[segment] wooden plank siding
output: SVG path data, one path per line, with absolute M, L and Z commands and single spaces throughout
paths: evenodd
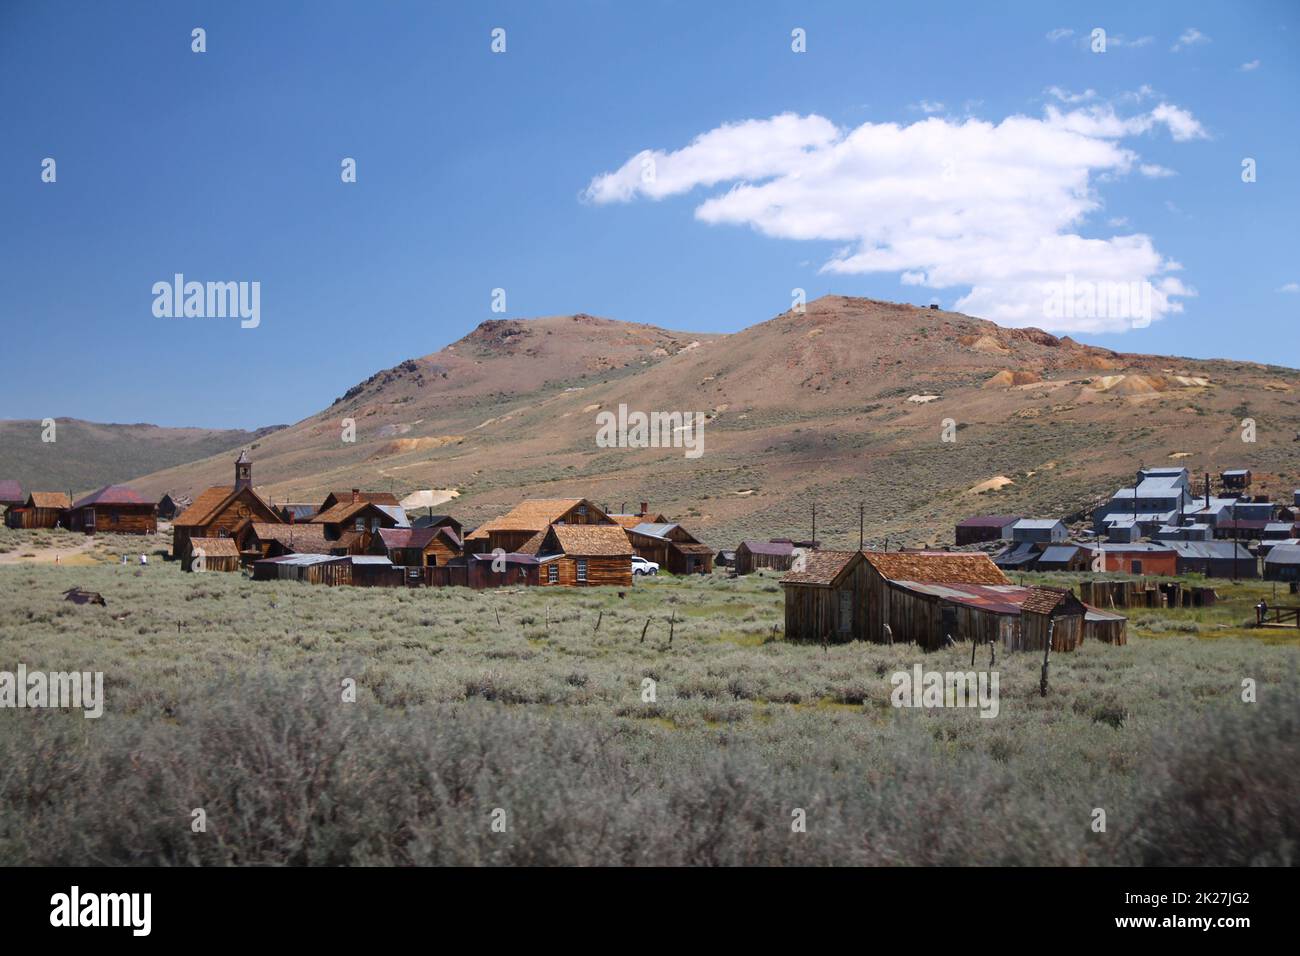
M 97 504 L 71 510 L 69 514 L 69 525 L 72 530 L 87 533 L 150 534 L 157 533 L 156 505 Z
M 633 582 L 630 556 L 596 556 L 584 557 L 568 555 L 563 555 L 541 562 L 538 583 L 542 586 L 609 586 L 630 587 Z M 585 562 L 585 580 L 580 580 L 579 562 Z M 555 580 L 551 580 L 550 567 L 556 567 Z

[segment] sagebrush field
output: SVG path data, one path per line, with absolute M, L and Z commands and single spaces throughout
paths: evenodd
M 1224 601 L 1212 609 L 1132 612 L 1128 646 L 1090 645 L 1052 658 L 1049 696 L 1039 696 L 1040 658 L 999 652 L 1000 713 L 990 720 L 969 709 L 899 710 L 890 705 L 891 675 L 920 661 L 927 670 L 970 670 L 971 645 L 926 655 L 909 646 L 791 644 L 781 639 L 782 595 L 773 575 L 646 580 L 629 589 L 387 590 L 252 582 L 237 574 L 186 575 L 172 562 L 113 564 L 115 551 L 138 553 L 140 542 L 102 541 L 84 566 L 21 564 L 0 567 L 0 670 L 103 671 L 106 714 L 94 721 L 76 712 L 0 709 L 0 862 L 8 864 L 747 864 L 1295 864 L 1300 830 L 1300 705 L 1295 634 L 1246 630 L 1265 585 L 1221 585 Z M 68 604 L 61 592 L 75 585 L 103 593 L 108 607 Z M 1241 701 L 1245 678 L 1258 682 L 1258 703 Z M 806 811 L 806 833 L 791 832 L 794 810 Z M 343 681 L 356 680 L 357 702 L 343 702 Z M 206 813 L 206 832 L 191 831 L 192 812 Z M 654 679 L 656 701 L 643 700 L 643 679 Z M 1092 829 L 1097 808 L 1105 810 L 1106 832 Z M 988 649 L 980 648 L 975 670 L 989 668 Z M 491 829 L 498 808 L 507 830 Z

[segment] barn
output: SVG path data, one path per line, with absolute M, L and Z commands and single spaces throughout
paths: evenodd
M 227 537 L 221 538 L 191 537 L 187 540 L 187 549 L 186 562 L 190 570 L 196 572 L 236 572 L 240 570 L 241 564 L 239 551 L 234 539 Z
M 91 534 L 102 532 L 126 534 L 152 534 L 157 532 L 157 505 L 126 485 L 108 485 L 72 504 L 68 516 L 69 527 L 73 530 Z
M 1068 588 L 1032 587 L 1021 604 L 1020 641 L 1011 650 L 1042 651 L 1051 633 L 1051 650 L 1057 652 L 1074 651 L 1085 639 L 1084 617 L 1087 611 L 1085 606 Z
M 207 489 L 196 497 L 192 505 L 173 521 L 173 554 L 181 559 L 183 570 L 190 570 L 188 540 L 192 537 L 233 537 L 236 530 L 244 523 L 251 520 L 280 524 L 280 517 L 274 509 L 252 486 L 252 462 L 243 451 L 235 462 L 235 480 L 233 486 L 215 486 Z
M 802 569 L 789 571 L 780 581 L 784 594 L 786 639 L 796 641 L 839 642 L 864 639 L 867 625 L 867 577 L 864 569 L 865 561 L 861 552 L 849 551 L 815 551 L 808 553 Z
M 626 531 L 635 554 L 657 563 L 666 571 L 680 575 L 698 573 L 707 574 L 713 570 L 713 551 L 678 523 L 641 523 Z
M 633 582 L 631 559 L 633 551 L 625 531 L 616 524 L 580 525 L 554 524 L 546 531 L 537 553 L 541 568 L 538 584 L 569 586 L 631 586 Z
M 605 511 L 584 497 L 561 499 L 527 499 L 504 515 L 487 521 L 465 537 L 465 551 L 472 553 L 488 553 L 498 550 L 507 553 L 537 553 L 543 538 L 552 525 L 580 526 L 597 525 L 621 527 L 606 515 Z
M 743 540 L 735 552 L 734 566 L 737 574 L 748 574 L 761 568 L 782 571 L 792 570 L 796 549 L 791 541 L 771 541 Z
M 6 526 L 16 529 L 28 529 L 66 527 L 67 521 L 67 510 L 72 504 L 67 494 L 60 492 L 32 492 L 21 506 L 10 507 L 6 513 Z

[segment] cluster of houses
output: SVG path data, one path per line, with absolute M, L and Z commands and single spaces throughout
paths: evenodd
M 465 534 L 460 522 L 450 515 L 428 514 L 411 519 L 394 494 L 356 489 L 332 491 L 320 502 L 272 504 L 253 488 L 252 462 L 244 451 L 235 462 L 234 483 L 208 488 L 189 501 L 166 496 L 161 502 L 151 502 L 126 486 L 109 486 L 72 504 L 66 494 L 36 492 L 24 498 L 15 482 L 0 482 L 8 525 L 15 528 L 62 527 L 75 530 L 143 534 L 156 532 L 159 513 L 172 519 L 173 555 L 186 571 L 231 572 L 250 566 L 254 580 L 291 579 L 315 583 L 390 586 L 418 584 L 486 587 L 507 584 L 575 586 L 632 585 L 636 572 L 655 573 L 660 567 L 675 574 L 709 573 L 713 568 L 713 551 L 680 524 L 650 511 L 644 502 L 636 513 L 616 513 L 585 498 L 530 499 Z
M 1276 502 L 1263 495 L 1251 494 L 1252 474 L 1243 468 L 1222 472 L 1215 489 L 1207 473 L 1198 492 L 1186 467 L 1141 468 L 1133 486 L 1121 488 L 1093 510 L 1091 526 L 1071 532 L 1064 520 L 1016 515 L 985 515 L 970 517 L 955 526 L 956 545 L 1004 544 L 992 559 L 1002 570 L 1069 571 L 1103 570 L 1142 575 L 1202 574 L 1208 577 L 1240 579 L 1259 578 L 1282 581 L 1300 581 L 1300 490 L 1294 491 L 1291 502 Z

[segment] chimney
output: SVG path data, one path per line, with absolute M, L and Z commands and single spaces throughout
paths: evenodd
M 640 504 L 640 516 L 644 517 L 647 513 L 648 509 L 648 502 L 642 501 Z
M 360 492 L 358 488 L 352 488 L 351 491 L 351 499 L 352 503 L 356 503 L 360 501 Z

